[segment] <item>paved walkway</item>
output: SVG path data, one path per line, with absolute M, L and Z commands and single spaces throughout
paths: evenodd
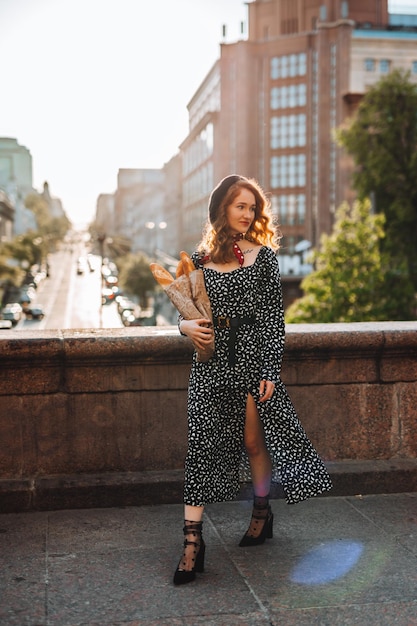
M 210 505 L 206 511 L 204 533 L 207 546 L 205 572 L 192 584 L 177 588 L 172 585 L 172 576 L 181 552 L 182 506 L 177 504 L 125 508 L 74 510 L 0 515 L 0 626 L 114 626 L 118 625 L 263 626 L 335 626 L 340 625 L 417 626 L 417 493 L 353 497 L 323 497 L 289 507 L 282 499 L 273 501 L 275 537 L 261 547 L 241 549 L 237 544 L 249 521 L 250 505 L 247 501 Z

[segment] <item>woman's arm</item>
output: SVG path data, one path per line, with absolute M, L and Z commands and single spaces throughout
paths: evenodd
M 209 345 L 213 338 L 214 331 L 210 321 L 204 318 L 192 320 L 186 320 L 181 317 L 178 325 L 180 333 L 189 337 L 193 343 L 198 349 L 203 350 Z
M 281 281 L 277 257 L 272 249 L 267 248 L 263 262 L 263 278 L 260 287 L 257 318 L 259 325 L 260 338 L 262 349 L 262 358 L 261 379 L 275 382 L 279 380 L 285 343 L 285 327 Z

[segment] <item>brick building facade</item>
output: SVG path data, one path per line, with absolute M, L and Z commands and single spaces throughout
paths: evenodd
M 199 239 L 207 213 L 208 194 L 219 179 L 232 172 L 256 178 L 271 195 L 272 205 L 284 235 L 280 257 L 286 304 L 299 295 L 298 287 L 303 276 L 312 269 L 305 263 L 305 248 L 318 245 L 321 233 L 330 232 L 336 208 L 344 201 L 354 199 L 350 184 L 351 161 L 334 141 L 333 131 L 351 115 L 366 90 L 394 67 L 410 71 L 412 80 L 417 80 L 417 27 L 412 25 L 407 26 L 391 23 L 386 0 L 256 0 L 248 4 L 249 35 L 246 40 L 221 45 L 221 54 L 189 103 L 190 131 L 180 148 L 182 158 L 183 248 L 192 250 Z

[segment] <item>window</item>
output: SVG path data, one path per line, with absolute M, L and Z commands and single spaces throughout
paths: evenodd
M 302 76 L 306 74 L 306 68 L 307 60 L 306 53 L 300 53 L 298 56 L 299 65 L 298 72 L 299 75 Z
M 306 85 L 304 84 L 299 84 L 298 87 L 298 103 L 297 101 L 298 106 L 306 106 Z
M 298 73 L 298 55 L 292 53 L 289 57 L 289 73 L 290 77 L 295 77 Z
M 301 194 L 297 196 L 298 203 L 297 204 L 297 219 L 299 224 L 304 224 L 305 222 L 306 203 L 306 199 L 305 195 Z
M 278 116 L 271 117 L 270 138 L 270 145 L 271 149 L 281 149 L 291 147 L 291 148 L 305 146 L 306 144 L 306 117 L 304 113 L 300 115 Z
M 281 59 L 281 78 L 287 78 L 288 76 L 288 57 L 286 56 L 282 56 Z
M 279 78 L 280 74 L 280 58 L 278 57 L 272 57 L 270 63 L 270 75 L 272 80 Z
M 389 73 L 390 69 L 390 61 L 386 59 L 381 59 L 379 62 L 379 68 L 381 73 Z
M 412 72 L 413 74 L 417 74 L 417 61 L 412 61 Z
M 278 216 L 278 220 L 281 225 L 297 225 L 304 224 L 305 220 L 305 195 L 303 194 L 298 195 L 291 194 L 287 195 L 275 196 L 274 208 L 275 206 L 274 214 Z
M 302 53 L 296 54 L 294 53 L 290 55 L 285 55 L 278 57 L 272 57 L 270 61 L 270 76 L 272 80 L 275 80 L 281 78 L 293 77 L 306 75 L 307 66 L 307 57 L 306 53 Z
M 368 58 L 364 60 L 364 70 L 370 72 L 375 71 L 375 60 L 373 59 Z
M 303 83 L 294 85 L 278 87 L 274 87 L 271 89 L 270 100 L 270 105 L 272 110 L 276 110 L 282 108 L 291 108 L 301 106 L 306 106 L 306 85 Z
M 280 94 L 280 89 L 276 87 L 275 87 L 271 89 L 270 100 L 270 106 L 272 110 L 275 110 L 281 107 Z
M 274 188 L 297 187 L 304 187 L 306 183 L 306 158 L 304 154 L 300 154 L 296 155 L 285 155 L 272 157 L 270 166 L 271 180 L 271 187 Z
M 295 107 L 296 105 L 296 91 L 297 93 L 296 85 L 290 85 L 289 88 L 289 107 Z

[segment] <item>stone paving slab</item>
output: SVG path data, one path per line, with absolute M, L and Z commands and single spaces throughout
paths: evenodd
M 172 576 L 181 552 L 182 506 L 177 504 L 120 508 L 67 510 L 0 515 L 0 626 L 174 626 L 178 625 L 207 626 L 417 626 L 417 493 L 317 498 L 290 507 L 282 500 L 273 500 L 274 538 L 260 547 L 241 549 L 237 545 L 248 524 L 252 503 L 243 501 L 210 505 L 205 514 L 204 535 L 207 545 L 205 574 L 199 574 L 193 584 L 174 588 Z

